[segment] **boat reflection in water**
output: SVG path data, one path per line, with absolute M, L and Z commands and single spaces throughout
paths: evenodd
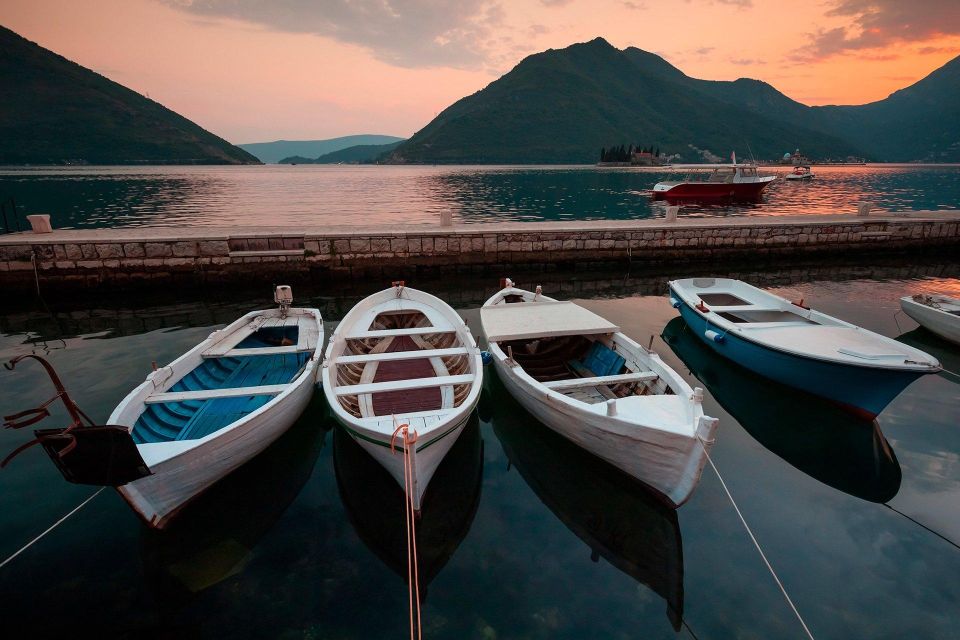
M 148 583 L 163 606 L 175 608 L 186 603 L 192 596 L 242 571 L 260 540 L 278 521 L 309 479 L 326 439 L 329 424 L 324 405 L 315 398 L 295 424 L 262 453 L 220 481 L 195 500 L 187 505 L 167 529 L 160 531 L 143 527 L 141 539 L 141 555 Z
M 960 347 L 946 340 L 922 327 L 919 327 L 911 331 L 902 334 L 896 338 L 897 341 L 922 350 L 930 354 L 939 360 L 943 368 L 939 373 L 940 377 L 955 383 L 960 382 L 951 372 L 960 372 Z
M 855 497 L 878 503 L 888 502 L 898 493 L 901 482 L 901 469 L 893 451 L 876 422 L 857 417 L 820 398 L 795 390 L 753 373 L 714 353 L 688 330 L 683 318 L 676 317 L 665 326 L 661 337 L 720 404 L 750 435 L 766 448 L 812 478 Z
M 416 523 L 420 601 L 425 601 L 428 585 L 448 562 L 469 530 L 477 510 L 481 493 L 483 458 L 483 445 L 475 412 L 460 435 L 438 467 L 425 495 L 420 517 Z M 387 471 L 338 426 L 335 430 L 333 456 L 340 496 L 352 525 L 364 544 L 383 562 L 407 582 L 407 547 L 404 491 Z
M 540 423 L 509 396 L 499 379 L 493 378 L 490 383 L 496 390 L 497 404 L 492 413 L 493 428 L 510 461 L 542 502 L 579 538 L 591 549 L 591 557 L 595 562 L 602 558 L 621 571 L 651 589 L 666 601 L 668 617 L 674 629 L 680 631 L 683 612 L 683 556 L 681 535 L 676 510 L 669 507 L 646 486 L 578 447 Z M 481 398 L 482 409 L 488 399 Z

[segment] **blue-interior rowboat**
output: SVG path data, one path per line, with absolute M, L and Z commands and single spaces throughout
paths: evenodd
M 669 282 L 670 301 L 698 337 L 713 350 L 746 368 L 784 384 L 830 400 L 864 418 L 873 419 L 910 384 L 922 375 L 940 371 L 939 362 L 929 354 L 804 306 L 802 301 L 792 302 L 737 280 L 717 278 L 693 278 Z

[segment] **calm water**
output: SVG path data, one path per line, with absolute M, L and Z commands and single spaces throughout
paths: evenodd
M 801 632 L 709 468 L 691 500 L 677 512 L 663 509 L 640 487 L 560 439 L 525 413 L 488 370 L 481 410 L 433 481 L 421 523 L 426 638 L 802 638 Z M 402 501 L 394 482 L 331 423 L 321 395 L 297 425 L 264 454 L 213 489 L 164 533 L 147 530 L 114 492 L 107 491 L 0 572 L 0 608 L 6 637 L 66 635 L 80 628 L 112 637 L 388 638 L 407 634 Z M 907 519 L 906 515 L 960 543 L 960 383 L 945 374 L 920 378 L 889 406 L 875 424 L 852 421 L 829 407 L 731 366 L 694 340 L 665 299 L 667 273 L 548 274 L 540 281 L 548 294 L 579 301 L 645 344 L 649 338 L 668 363 L 706 389 L 705 410 L 722 420 L 713 458 L 816 638 L 956 638 L 960 615 L 960 550 Z M 99 421 L 149 370 L 151 361 L 167 362 L 243 312 L 263 305 L 269 297 L 256 292 L 188 302 L 100 298 L 49 309 L 27 299 L 0 313 L 0 360 L 35 350 L 48 355 L 83 408 Z M 960 350 L 925 333 L 897 312 L 897 298 L 911 291 L 948 290 L 960 295 L 960 264 L 926 262 L 910 266 L 822 267 L 731 274 L 789 296 L 801 295 L 819 309 L 927 349 L 953 371 L 960 371 Z M 93 493 L 93 488 L 65 484 L 40 450 L 30 449 L 0 472 L 0 560 Z M 13 372 L 0 370 L 0 415 L 19 411 L 47 399 L 51 387 L 39 367 L 26 363 Z M 496 283 L 467 279 L 417 283 L 454 303 L 473 327 L 479 327 L 479 306 Z M 322 309 L 329 329 L 371 286 L 297 295 Z M 0 451 L 11 451 L 28 434 L 2 431 Z
M 295 166 L 270 165 L 249 167 L 200 167 L 0 169 L 0 201 L 12 196 L 23 214 L 50 213 L 55 227 L 218 225 L 269 225 L 418 223 L 435 222 L 448 210 L 461 222 L 621 219 L 640 219 L 665 215 L 665 203 L 654 203 L 643 193 L 668 173 L 627 168 L 561 167 Z M 801 184 L 779 180 L 765 190 L 761 203 L 730 206 L 684 206 L 684 215 L 771 215 L 850 212 L 864 199 L 890 210 L 960 209 L 960 166 L 925 168 L 897 166 L 864 167 L 816 167 L 814 182 Z M 771 172 L 785 173 L 786 169 L 772 168 Z

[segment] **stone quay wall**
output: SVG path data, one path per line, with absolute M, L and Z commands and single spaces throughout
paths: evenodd
M 681 219 L 674 222 L 658 220 L 563 223 L 502 223 L 452 226 L 409 225 L 404 228 L 339 227 L 209 228 L 130 228 L 26 232 L 0 236 L 0 284 L 9 289 L 51 285 L 67 287 L 160 285 L 168 282 L 203 283 L 374 277 L 403 278 L 424 270 L 469 273 L 563 266 L 595 266 L 606 263 L 707 263 L 729 258 L 766 258 L 932 251 L 954 252 L 960 245 L 960 211 L 880 213 L 864 217 L 849 215 L 818 215 Z

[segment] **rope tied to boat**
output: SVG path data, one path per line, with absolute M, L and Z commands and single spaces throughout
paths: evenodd
M 697 438 L 703 448 L 707 460 L 718 478 L 725 493 L 763 561 L 783 595 L 790 608 L 800 623 L 806 635 L 810 640 L 814 640 L 814 637 L 766 555 L 738 506 L 718 469 L 710 456 L 708 449 L 709 442 L 698 434 Z
M 413 464 L 411 451 L 417 440 L 417 434 L 415 430 L 411 433 L 408 423 L 397 425 L 391 438 L 390 446 L 392 453 L 396 453 L 395 442 L 398 435 L 402 437 L 402 443 L 404 478 L 404 492 L 407 544 L 407 563 L 408 599 L 410 626 L 410 640 L 420 640 L 422 636 L 418 568 L 418 559 L 416 535 L 416 512 L 414 506 L 414 495 Z M 396 425 L 395 415 L 393 420 Z
M 0 563 L 0 569 L 1 569 L 47 535 L 89 503 L 107 487 L 100 487 L 100 488 L 49 527 Z

